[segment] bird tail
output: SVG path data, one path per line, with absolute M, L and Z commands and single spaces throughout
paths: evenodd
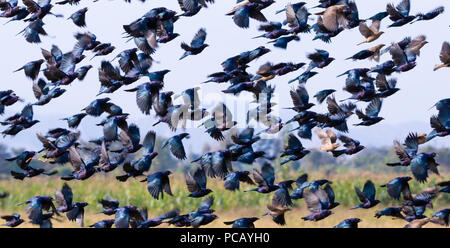
M 61 180 L 70 181 L 76 178 L 73 177 L 73 175 L 68 175 L 70 176 L 63 176 L 62 175 Z
M 286 8 L 279 10 L 274 13 L 277 14 L 284 12 L 285 10 L 286 12 Z
M 353 56 L 346 58 L 345 60 L 353 59 Z
M 331 151 L 334 157 L 338 157 L 345 153 L 345 150 L 333 150 L 335 151 Z
M 180 58 L 179 60 L 181 60 L 189 55 L 189 54 L 185 52 Z
M 12 72 L 17 72 L 24 69 L 24 67 L 22 67 L 18 69 Z
M 128 181 L 126 180 L 130 177 L 126 174 L 125 175 L 117 176 L 116 175 L 116 179 L 122 182 Z
M 19 180 L 23 180 L 24 179 L 26 175 L 23 173 L 18 172 L 14 171 L 12 171 L 10 172 L 13 177 L 14 178 Z
M 264 37 L 264 33 L 263 35 L 261 35 L 251 38 L 254 39 Z
M 446 64 L 438 64 L 437 66 L 436 64 L 433 70 L 434 71 L 435 71 L 441 68 L 446 67 Z
M 163 121 L 159 120 L 152 125 L 153 126 L 155 126 L 162 122 Z
M 202 84 L 209 83 L 209 82 L 213 82 L 213 80 L 211 79 L 208 80 L 200 83 Z
M 386 163 L 387 166 L 395 167 L 396 166 L 400 166 L 402 165 L 398 162 L 394 163 Z

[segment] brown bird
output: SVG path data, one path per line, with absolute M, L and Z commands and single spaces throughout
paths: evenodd
M 406 228 L 421 228 L 426 224 L 430 222 L 430 219 L 428 218 L 425 218 L 421 219 L 417 219 L 412 221 L 403 227 Z
M 379 62 L 380 56 L 380 52 L 381 48 L 382 48 L 386 45 L 384 44 L 379 44 L 379 45 L 372 47 L 366 50 L 372 51 L 370 52 L 374 52 L 374 54 L 370 57 L 369 58 L 369 59 L 374 60 L 377 62 Z
M 325 10 L 314 15 L 323 15 L 322 19 L 323 25 L 328 31 L 333 32 L 337 30 L 341 26 L 345 27 L 343 28 L 348 28 L 347 24 L 347 20 L 345 17 L 345 10 L 349 7 L 345 5 L 334 5 L 329 7 Z
M 426 143 L 426 140 L 427 134 L 423 133 L 419 134 L 417 134 L 418 142 L 419 145 L 422 144 Z M 406 146 L 404 142 L 403 144 L 405 146 Z
M 410 42 L 405 50 L 405 51 L 408 55 L 408 51 L 412 51 L 413 52 L 418 56 L 420 56 L 420 49 L 426 44 L 430 42 L 426 41 L 426 37 L 425 35 L 421 35 L 416 37 Z
M 440 59 L 442 63 L 442 64 L 435 65 L 434 70 L 435 71 L 441 68 L 448 67 L 450 67 L 450 46 L 449 42 L 444 42 L 442 45 L 441 51 L 440 54 Z
M 321 141 L 320 151 L 321 150 L 327 152 L 333 151 L 334 150 L 340 146 L 337 142 L 336 144 L 337 139 L 336 134 L 330 129 L 326 129 L 328 130 L 324 131 L 320 128 L 317 128 L 315 131 L 318 137 Z
M 369 43 L 378 39 L 384 32 L 380 31 L 379 32 L 380 25 L 380 21 L 376 20 L 371 22 L 373 23 L 371 24 L 369 28 L 366 23 L 362 22 L 359 25 L 359 30 L 360 32 L 366 39 L 362 42 L 357 45 L 360 45 L 365 43 Z
M 285 213 L 286 212 L 291 210 L 290 208 L 279 206 L 268 205 L 267 208 L 270 210 L 263 214 L 263 216 L 269 215 L 272 216 L 273 221 L 278 224 L 281 225 L 285 225 L 286 223 L 284 215 Z

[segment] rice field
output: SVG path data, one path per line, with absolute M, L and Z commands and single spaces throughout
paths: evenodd
M 405 176 L 405 174 L 360 172 L 353 171 L 346 173 L 331 174 L 318 171 L 309 173 L 309 179 L 312 180 L 326 177 L 333 182 L 332 186 L 336 195 L 336 200 L 342 204 L 333 210 L 334 214 L 319 222 L 305 222 L 300 218 L 309 214 L 303 199 L 295 201 L 292 211 L 286 213 L 286 227 L 332 227 L 347 218 L 361 218 L 360 227 L 403 227 L 407 222 L 386 217 L 377 219 L 373 216 L 376 212 L 388 206 L 397 206 L 402 204 L 398 201 L 394 201 L 388 197 L 385 189 L 378 187 L 396 176 Z M 184 180 L 180 173 L 175 173 L 171 177 L 171 185 L 174 196 L 165 195 L 164 199 L 156 200 L 150 196 L 144 183 L 132 178 L 124 183 L 117 182 L 113 175 L 106 176 L 99 174 L 85 181 L 75 181 L 67 182 L 74 192 L 74 202 L 79 201 L 89 202 L 89 206 L 86 207 L 85 221 L 86 227 L 100 220 L 114 217 L 97 213 L 102 210 L 98 200 L 108 196 L 119 200 L 122 206 L 131 205 L 148 208 L 150 217 L 156 216 L 175 208 L 180 209 L 182 214 L 196 209 L 202 200 L 186 197 L 187 191 Z M 271 200 L 271 194 L 259 194 L 255 192 L 243 192 L 243 190 L 251 188 L 251 185 L 241 184 L 241 191 L 232 192 L 223 189 L 223 182 L 219 179 L 208 179 L 208 187 L 214 191 L 211 195 L 216 198 L 213 207 L 220 218 L 205 227 L 226 227 L 222 222 L 244 217 L 257 217 L 261 218 L 254 224 L 258 227 L 278 227 L 269 216 L 261 217 L 266 210 L 266 206 Z M 63 181 L 53 177 L 39 177 L 21 181 L 6 179 L 0 180 L 0 192 L 6 191 L 10 193 L 9 197 L 0 200 L 0 214 L 20 213 L 26 221 L 28 221 L 24 205 L 17 205 L 36 195 L 46 195 L 53 196 L 56 189 L 63 185 Z M 372 180 L 377 187 L 377 198 L 382 202 L 377 206 L 369 210 L 362 209 L 350 210 L 351 207 L 359 203 L 353 187 L 357 186 L 361 188 L 367 179 Z M 442 174 L 441 177 L 433 175 L 428 183 L 420 184 L 412 179 L 410 183 L 412 193 L 417 193 L 425 187 L 449 178 L 449 174 Z M 438 196 L 433 202 L 435 208 L 427 210 L 426 215 L 430 215 L 437 210 L 450 207 L 450 198 L 447 194 Z M 279 170 L 277 181 L 288 179 L 294 179 L 304 172 L 300 171 L 295 172 Z M 68 222 L 65 216 L 61 216 L 61 222 L 53 221 L 54 227 L 77 227 L 75 223 Z M 36 227 L 27 222 L 18 227 Z M 425 227 L 440 227 L 430 223 Z M 160 226 L 167 227 L 167 223 Z

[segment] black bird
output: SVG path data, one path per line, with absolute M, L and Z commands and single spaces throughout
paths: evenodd
M 79 113 L 81 114 L 76 114 L 72 116 L 66 118 L 60 119 L 67 121 L 68 127 L 71 128 L 77 128 L 81 122 L 83 118 L 87 116 L 87 113 Z
M 391 197 L 398 200 L 399 199 L 401 194 L 402 194 L 404 199 L 410 199 L 412 198 L 408 181 L 412 179 L 411 177 L 398 177 L 389 181 L 387 184 L 381 185 L 381 187 L 386 187 L 389 195 Z
M 161 148 L 162 149 L 169 145 L 169 149 L 172 154 L 177 158 L 181 160 L 187 159 L 186 158 L 186 154 L 182 141 L 185 138 L 189 138 L 189 134 L 187 133 L 182 133 L 177 135 L 176 135 L 166 140 L 163 144 Z
M 380 218 L 382 216 L 389 216 L 398 218 L 402 219 L 406 218 L 402 215 L 402 207 L 387 207 L 389 208 L 384 208 L 384 209 L 376 213 L 375 216 L 376 218 Z
M 290 91 L 290 94 L 294 107 L 288 108 L 289 109 L 295 110 L 297 112 L 301 112 L 309 109 L 315 105 L 316 104 L 310 103 L 309 102 L 309 95 L 304 85 L 303 84 L 299 84 L 296 89 L 292 88 Z
M 289 134 L 288 137 L 288 142 L 280 156 L 282 157 L 287 156 L 289 156 L 287 158 L 283 159 L 280 163 L 280 165 L 282 165 L 289 162 L 290 161 L 295 161 L 300 159 L 310 153 L 310 151 L 304 148 L 302 144 L 298 138 L 293 134 Z
M 151 167 L 152 161 L 158 154 L 157 152 L 154 152 L 154 148 L 156 140 L 156 136 L 154 131 L 149 131 L 146 135 L 143 141 L 143 146 L 144 150 L 142 153 L 142 157 L 131 162 L 127 162 L 123 165 L 123 169 L 126 174 L 115 177 L 120 181 L 126 181 L 129 177 L 133 177 L 142 176 L 144 172 L 148 171 Z
M 358 117 L 358 118 L 362 120 L 362 122 L 357 124 L 353 124 L 356 126 L 370 126 L 375 124 L 383 120 L 384 119 L 383 117 L 379 117 L 378 115 L 381 109 L 382 104 L 382 100 L 379 98 L 374 98 L 376 99 L 372 100 L 366 108 L 364 113 L 363 114 L 362 110 L 357 109 L 355 112 Z
M 232 225 L 232 228 L 255 228 L 254 222 L 255 222 L 260 219 L 256 217 L 252 217 L 250 218 L 243 218 L 237 219 L 232 221 L 224 222 L 225 225 Z
M 29 212 L 29 218 L 33 224 L 40 224 L 38 225 L 46 224 L 50 224 L 46 221 L 54 214 L 59 215 L 55 206 L 53 203 L 54 198 L 47 196 L 40 196 L 40 195 L 31 198 L 25 202 L 18 205 L 27 204 L 28 204 L 26 208 L 27 212 L 28 214 Z M 51 209 L 51 213 L 43 213 L 43 211 L 45 211 L 49 212 L 50 208 Z
M 35 80 L 37 79 L 42 63 L 46 60 L 40 59 L 38 60 L 29 62 L 20 68 L 14 71 L 15 72 L 22 70 L 24 70 L 25 75 L 29 78 L 33 80 Z
M 410 0 L 402 0 L 395 8 L 393 4 L 391 4 L 391 3 L 386 6 L 386 10 L 389 15 L 389 17 L 393 22 L 392 24 L 387 27 L 397 27 L 402 26 L 414 20 L 417 17 L 409 15 L 410 11 Z
M 415 179 L 422 183 L 427 181 L 428 175 L 428 170 L 438 175 L 440 174 L 437 167 L 439 164 L 434 160 L 437 154 L 433 152 L 428 152 L 418 153 L 419 141 L 419 136 L 415 133 L 410 133 L 405 140 L 405 148 L 402 147 L 398 141 L 394 140 L 394 148 L 397 155 L 401 162 L 393 163 L 387 163 L 388 166 L 410 166 L 411 171 Z
M 369 180 L 368 179 L 364 185 L 363 191 L 361 193 L 360 189 L 355 186 L 354 188 L 356 193 L 358 197 L 361 202 L 362 203 L 358 205 L 352 208 L 352 209 L 361 208 L 367 209 L 376 206 L 380 201 L 375 199 L 376 191 L 375 187 L 372 181 Z
M 2 225 L 12 227 L 16 227 L 18 226 L 24 222 L 24 220 L 19 217 L 21 217 L 20 214 L 16 214 L 16 213 L 12 215 L 5 215 L 0 217 L 3 219 L 8 222 L 7 223 Z
M 194 169 L 193 176 L 190 171 L 187 172 L 185 176 L 186 183 L 188 190 L 190 193 L 187 197 L 199 198 L 207 195 L 212 192 L 214 191 L 211 190 L 206 188 L 207 180 L 206 174 L 204 169 L 202 167 L 198 167 Z
M 101 205 L 102 203 L 103 210 L 99 213 L 102 213 L 106 215 L 111 215 L 115 214 L 115 209 L 117 209 L 119 207 L 120 203 L 115 199 L 113 199 L 109 197 L 105 198 L 98 201 Z
M 59 207 L 56 209 L 60 212 L 66 212 L 66 215 L 69 221 L 75 221 L 80 227 L 84 227 L 84 208 L 89 204 L 85 202 L 78 202 L 74 203 L 72 202 L 73 198 L 73 194 L 71 189 L 65 182 L 62 189 L 55 192 L 55 200 Z
M 411 24 L 418 21 L 429 20 L 433 19 L 444 12 L 445 8 L 442 6 L 440 6 L 424 14 L 420 13 L 416 14 L 416 18 L 415 20 L 411 22 Z
M 266 18 L 261 12 L 261 10 L 269 6 L 275 2 L 272 0 L 261 0 L 257 1 L 246 1 L 241 3 L 236 6 L 229 12 L 225 15 L 233 15 L 233 20 L 238 27 L 243 28 L 249 28 L 249 18 L 255 19 L 261 22 L 267 22 Z
M 161 193 L 161 198 L 162 200 L 164 195 L 163 191 L 167 193 L 168 195 L 173 196 L 170 186 L 169 175 L 173 173 L 172 172 L 168 170 L 164 170 L 166 171 L 162 171 L 154 173 L 148 176 L 145 180 L 141 181 L 142 182 L 146 182 L 148 183 L 147 188 L 151 196 L 157 200 L 159 200 L 159 196 Z
M 399 90 L 401 89 L 397 88 L 396 89 L 397 80 L 396 78 L 392 78 L 388 80 L 387 80 L 385 75 L 380 73 L 379 73 L 376 78 L 377 95 L 378 96 L 384 98 L 388 97 L 394 94 Z
M 136 226 L 144 220 L 139 210 L 136 206 L 122 206 L 124 207 L 120 207 L 115 210 L 115 217 L 114 226 L 117 228 L 129 228 L 131 225 Z
M 91 225 L 88 227 L 101 228 L 111 228 L 115 221 L 114 219 L 111 219 L 107 220 L 102 220 Z
M 86 7 L 77 11 L 71 15 L 68 19 L 72 19 L 73 23 L 77 26 L 80 27 L 84 27 L 86 26 L 85 17 L 86 13 L 88 10 L 88 8 Z
M 357 218 L 348 218 L 350 219 L 346 219 L 338 224 L 339 225 L 334 226 L 334 228 L 358 228 L 358 223 L 362 221 L 361 219 Z
M 313 213 L 305 217 L 302 217 L 303 220 L 308 221 L 318 221 L 323 219 L 334 213 L 330 209 L 335 205 L 334 200 L 334 194 L 330 194 L 325 190 L 319 187 L 318 189 L 314 191 L 308 190 L 303 193 L 303 196 L 308 207 L 308 209 Z M 326 187 L 330 187 L 328 183 Z
M 185 52 L 180 59 L 180 60 L 190 55 L 196 55 L 202 52 L 205 48 L 209 46 L 209 45 L 204 43 L 206 38 L 206 30 L 202 27 L 196 34 L 190 44 L 191 45 L 188 45 L 184 42 L 181 43 L 181 48 L 186 51 Z
M 10 172 L 14 179 L 22 180 L 26 177 L 30 177 L 29 178 L 37 176 L 41 174 L 47 175 L 50 176 L 56 174 L 56 171 L 52 171 L 48 172 L 45 169 L 41 168 L 34 168 L 29 165 L 34 156 L 35 156 L 36 152 L 32 151 L 25 151 L 12 158 L 8 158 L 5 160 L 10 161 L 14 161 L 15 159 L 17 166 L 18 164 L 19 168 L 25 171 L 24 173 L 15 171 Z
M 224 186 L 226 190 L 234 191 L 238 190 L 239 191 L 240 186 L 240 182 L 244 182 L 253 185 L 255 184 L 249 175 L 251 173 L 248 171 L 236 171 L 229 174 L 225 177 L 225 181 Z
M 360 145 L 360 142 L 356 140 L 350 138 L 344 135 L 340 134 L 339 133 L 338 138 L 339 140 L 344 143 L 344 145 L 345 149 L 331 151 L 334 157 L 338 157 L 344 154 L 350 155 L 355 154 L 359 152 L 365 148 L 364 146 Z
M 146 228 L 159 226 L 161 224 L 167 219 L 169 219 L 177 217 L 179 214 L 179 210 L 177 209 L 175 209 L 164 214 L 151 219 L 148 219 L 146 216 L 145 220 L 138 225 L 137 228 Z
M 252 189 L 244 191 L 244 192 L 248 192 L 255 191 L 259 193 L 266 194 L 274 191 L 281 187 L 278 186 L 280 185 L 274 185 L 275 179 L 274 169 L 273 167 L 269 162 L 265 162 L 261 167 L 261 172 L 255 169 L 252 172 L 252 173 L 254 180 L 258 186 L 257 188 Z

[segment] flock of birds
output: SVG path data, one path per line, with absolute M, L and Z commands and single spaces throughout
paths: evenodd
M 338 102 L 333 94 L 336 89 L 324 89 L 314 95 L 318 104 L 326 103 L 328 112 L 318 113 L 310 110 L 315 104 L 311 102 L 305 86 L 308 80 L 334 61 L 327 51 L 318 49 L 307 55 L 308 63 L 266 63 L 259 67 L 255 75 L 247 72 L 250 62 L 270 52 L 268 48 L 261 46 L 229 58 L 222 63 L 223 71 L 210 74 L 204 83 L 229 84 L 223 93 L 237 95 L 244 91 L 253 93 L 257 107 L 247 112 L 247 128 L 238 131 L 230 110 L 222 102 L 210 110 L 202 108 L 198 93 L 200 87 L 188 88 L 181 92 L 164 91 L 164 77 L 170 70 L 148 72 L 153 62 L 152 54 L 163 43 L 171 42 L 179 36 L 174 30 L 176 22 L 181 22 L 207 8 L 215 0 L 178 0 L 182 13 L 162 7 L 153 9 L 129 24 L 123 26 L 127 39 L 134 42 L 136 47 L 121 51 L 111 60 L 102 60 L 98 71 L 100 86 L 99 95 L 110 94 L 143 78 L 149 81 L 124 91 L 136 93 L 136 103 L 144 115 L 155 114 L 157 121 L 154 125 L 165 122 L 174 132 L 185 127 L 187 121 L 197 121 L 215 141 L 225 141 L 225 132 L 230 132 L 232 143 L 225 149 L 206 153 L 192 161 L 192 167 L 185 176 L 189 197 L 200 198 L 206 197 L 195 211 L 183 215 L 176 209 L 149 220 L 147 209 L 134 206 L 120 206 L 119 201 L 108 197 L 99 201 L 104 209 L 101 213 L 115 217 L 89 225 L 96 228 L 154 227 L 164 223 L 180 227 L 199 227 L 210 223 L 218 218 L 212 207 L 214 200 L 207 186 L 208 178 L 218 178 L 224 181 L 225 190 L 240 191 L 240 182 L 257 186 L 245 192 L 274 195 L 265 215 L 270 215 L 276 224 L 285 225 L 285 213 L 293 207 L 293 200 L 304 199 L 311 214 L 302 218 L 306 221 L 319 221 L 333 214 L 332 209 L 338 206 L 330 181 L 326 179 L 309 180 L 306 173 L 293 180 L 276 182 L 274 165 L 264 151 L 255 151 L 252 145 L 261 140 L 262 134 L 276 134 L 289 123 L 298 123 L 298 127 L 289 131 L 287 143 L 281 155 L 281 165 L 304 158 L 310 152 L 302 144 L 300 139 L 312 139 L 312 129 L 321 140 L 320 151 L 331 152 L 334 157 L 356 154 L 365 148 L 359 141 L 344 134 L 348 131 L 347 119 L 355 113 L 361 121 L 357 126 L 371 126 L 383 120 L 379 115 L 384 98 L 393 96 L 399 89 L 392 73 L 403 73 L 415 68 L 421 48 L 428 43 L 425 36 L 407 37 L 388 46 L 381 44 L 360 51 L 347 59 L 380 61 L 381 57 L 390 55 L 390 59 L 371 68 L 353 68 L 340 75 L 346 77 L 344 90 L 352 96 Z M 172 155 L 181 161 L 187 158 L 182 139 L 189 138 L 189 133 L 179 133 L 166 140 L 160 148 L 155 149 L 156 132 L 148 131 L 142 141 L 139 126 L 127 122 L 128 114 L 106 97 L 94 100 L 79 113 L 66 118 L 68 129 L 60 127 L 36 135 L 43 147 L 40 151 L 26 151 L 6 160 L 15 162 L 22 172 L 11 171 L 12 177 L 18 180 L 42 175 L 53 175 L 57 172 L 29 166 L 32 159 L 42 159 L 54 164 L 72 164 L 73 170 L 70 175 L 61 176 L 62 180 L 87 180 L 97 173 L 108 173 L 119 167 L 124 173 L 115 178 L 121 182 L 140 177 L 147 183 L 148 192 L 155 200 L 172 195 L 169 170 L 148 173 L 158 150 L 168 148 Z M 432 20 L 444 12 L 443 6 L 426 13 L 410 14 L 410 0 L 401 0 L 398 5 L 388 4 L 386 10 L 366 19 L 359 19 L 356 3 L 350 0 L 320 0 L 318 5 L 308 9 L 305 2 L 290 3 L 276 13 L 284 13 L 285 19 L 280 22 L 268 21 L 262 11 L 273 4 L 273 0 L 238 0 L 238 4 L 228 13 L 239 28 L 248 28 L 250 19 L 262 22 L 258 29 L 264 33 L 254 38 L 265 38 L 275 47 L 285 50 L 291 41 L 299 41 L 302 33 L 315 32 L 315 39 L 327 42 L 345 30 L 358 27 L 364 40 L 360 44 L 375 42 L 383 33 L 379 24 L 386 18 L 392 22 L 388 27 L 400 27 L 409 23 Z M 34 108 L 50 103 L 52 99 L 62 96 L 75 80 L 82 81 L 93 65 L 78 66 L 90 52 L 92 58 L 112 54 L 116 50 L 112 44 L 99 41 L 92 32 L 75 33 L 75 44 L 72 51 L 63 52 L 55 44 L 48 50 L 42 48 L 43 59 L 32 61 L 19 68 L 32 82 L 36 101 L 25 105 L 22 111 L 1 121 L 0 125 L 7 126 L 1 134 L 13 136 L 38 123 L 33 117 Z M 389 216 L 408 221 L 407 227 L 420 227 L 430 222 L 449 226 L 450 209 L 440 210 L 428 217 L 423 214 L 439 194 L 450 193 L 450 181 L 443 181 L 412 195 L 408 183 L 413 177 L 397 177 L 382 186 L 393 199 L 404 199 L 398 207 L 388 207 L 376 213 L 375 217 Z M 419 152 L 419 146 L 434 138 L 450 135 L 450 98 L 435 103 L 438 114 L 430 117 L 431 132 L 427 134 L 410 133 L 402 144 L 398 141 L 393 142 L 399 161 L 386 164 L 387 166 L 409 166 L 415 180 L 425 184 L 430 172 L 439 174 L 434 152 Z M 54 197 L 41 195 L 32 198 L 25 202 L 31 223 L 44 227 L 52 227 L 52 221 L 65 212 L 68 220 L 84 225 L 84 210 L 88 202 L 74 202 L 71 188 L 65 182 L 61 190 L 56 191 Z M 48 15 L 62 16 L 51 12 L 54 6 L 50 0 L 22 0 L 23 6 L 16 0 L 0 0 L 1 17 L 25 23 L 27 27 L 21 31 L 27 42 L 40 44 L 41 36 L 45 36 L 44 21 Z M 274 104 L 270 101 L 276 88 L 268 83 L 271 79 L 296 71 L 304 67 L 305 71 L 287 83 L 299 82 L 290 92 L 295 115 L 285 122 L 271 113 Z M 75 130 L 85 117 L 100 117 L 105 112 L 106 116 L 97 126 L 103 126 L 103 136 L 84 144 L 79 142 L 80 132 Z M 190 43 L 182 42 L 182 59 L 201 54 L 208 46 L 206 29 L 200 28 Z M 361 203 L 353 208 L 369 209 L 377 205 L 376 186 L 368 179 L 361 190 L 355 186 L 355 191 Z M 0 91 L 0 115 L 8 106 L 25 101 L 11 90 Z M 439 58 L 441 62 L 433 70 L 450 66 L 450 44 L 444 40 Z M 248 171 L 234 171 L 232 161 L 253 165 L 258 158 L 262 161 L 261 168 Z M 233 227 L 253 227 L 257 217 L 247 217 L 224 223 Z M 82 8 L 69 17 L 76 26 L 84 27 L 87 8 Z M 2 217 L 11 228 L 25 222 L 18 213 Z M 358 227 L 359 218 L 349 218 L 340 223 L 335 227 Z M 249 122 L 257 122 L 267 127 L 257 134 Z M 80 0 L 63 0 L 55 5 L 78 5 Z M 365 109 L 358 109 L 356 103 L 369 102 Z M 183 103 L 174 105 L 173 100 L 181 97 Z M 323 10 L 313 14 L 309 12 L 317 8 Z M 118 58 L 118 67 L 112 64 Z M 139 151 L 143 153 L 139 156 L 134 156 Z

